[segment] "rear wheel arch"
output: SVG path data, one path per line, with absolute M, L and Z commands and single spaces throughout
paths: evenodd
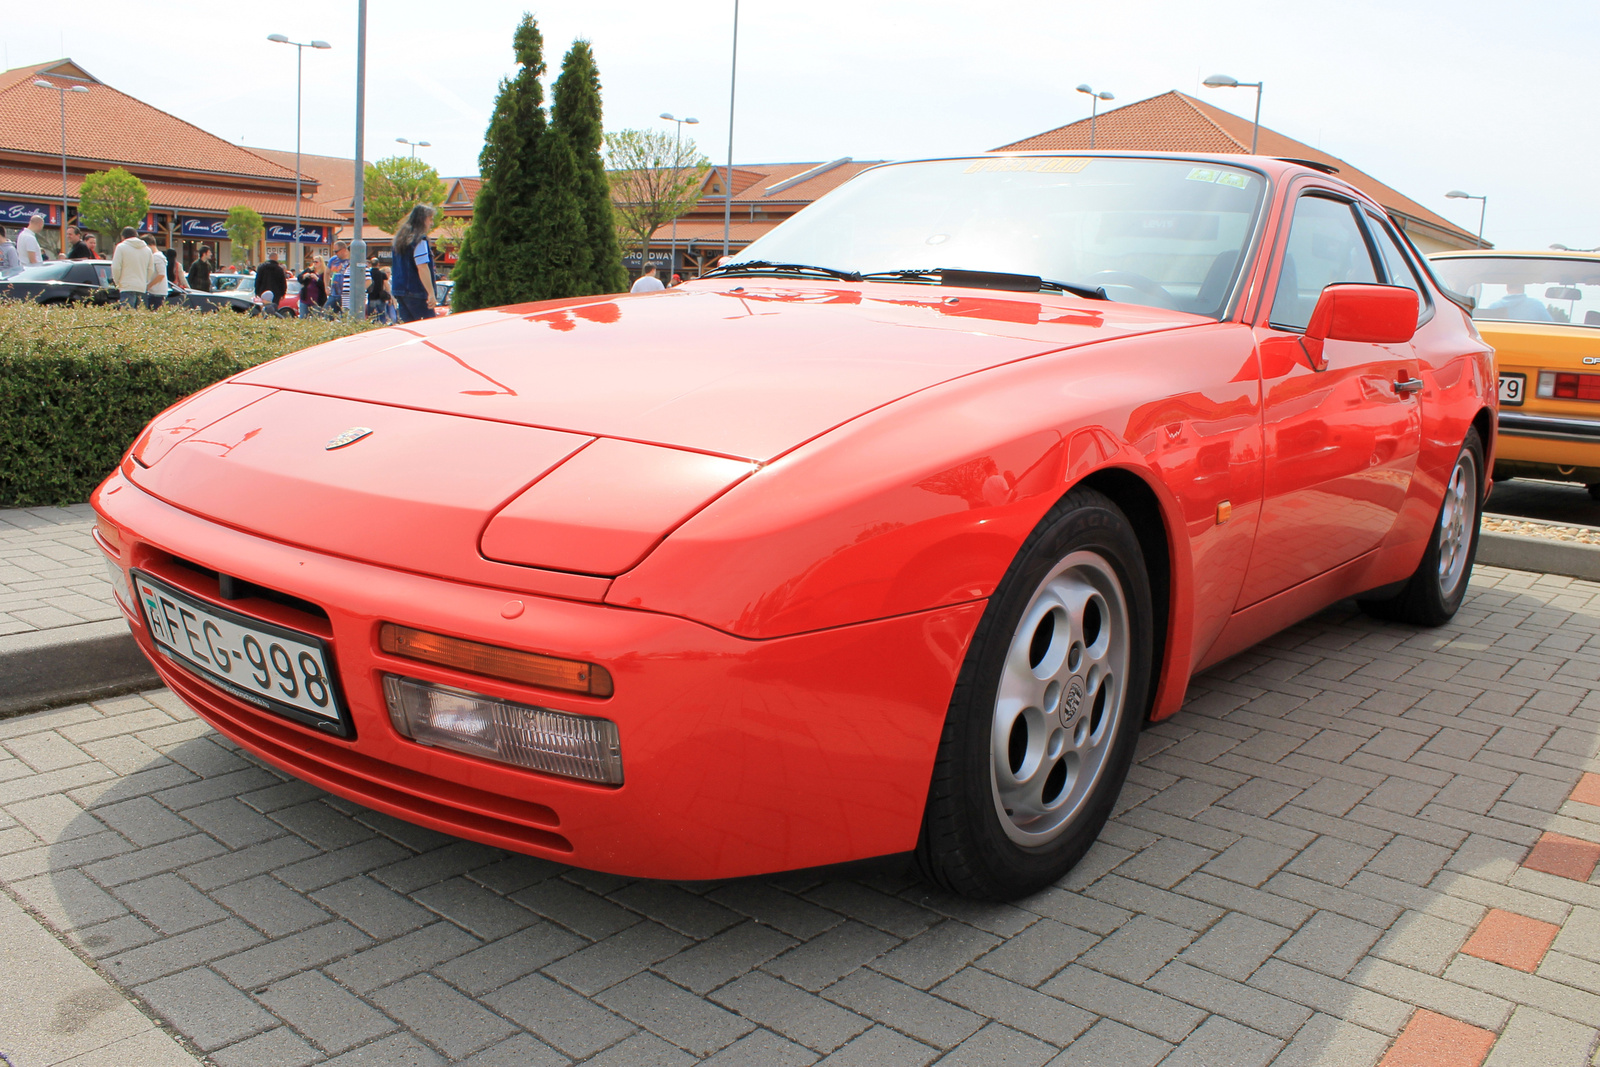
M 1477 431 L 1485 454 L 1486 470 L 1481 489 L 1486 498 L 1490 487 L 1496 449 L 1496 426 L 1494 414 L 1488 407 L 1482 407 L 1475 415 L 1471 424 Z

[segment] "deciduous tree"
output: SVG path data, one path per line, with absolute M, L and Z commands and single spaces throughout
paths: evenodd
M 80 225 L 90 230 L 115 235 L 124 227 L 137 226 L 144 220 L 149 210 L 149 194 L 142 181 L 123 168 L 113 167 L 106 171 L 86 174 L 80 190 L 79 213 Z
M 424 161 L 406 156 L 395 156 L 367 164 L 364 169 L 364 204 L 367 221 L 381 230 L 391 233 L 410 210 L 418 203 L 436 207 L 444 202 L 447 188 L 435 169 Z
M 625 129 L 605 135 L 614 208 L 619 232 L 645 256 L 651 235 L 660 227 L 683 215 L 697 203 L 710 163 L 691 139 L 680 140 L 672 133 L 646 129 Z
M 232 259 L 236 262 L 250 263 L 252 251 L 264 233 L 264 222 L 258 212 L 248 206 L 237 205 L 230 208 L 224 224 L 225 229 L 232 244 Z

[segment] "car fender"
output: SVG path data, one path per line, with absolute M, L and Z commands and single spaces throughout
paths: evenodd
M 764 639 L 980 600 L 992 594 L 1030 532 L 1071 487 L 1120 473 L 1135 478 L 1153 502 L 1166 555 L 1168 660 L 1185 682 L 1196 639 L 1213 638 L 1233 607 L 1259 505 L 1259 375 L 1247 330 L 1213 324 L 1099 343 L 1037 356 L 943 383 L 861 417 L 770 464 L 679 527 L 639 564 L 615 580 L 605 599 L 615 605 L 680 615 L 742 637 Z M 1211 552 L 1218 494 L 1231 495 L 1235 518 L 1225 560 Z M 1211 560 L 1205 633 L 1195 632 L 1195 546 Z

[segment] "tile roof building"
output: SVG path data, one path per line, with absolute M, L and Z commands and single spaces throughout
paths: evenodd
M 70 222 L 85 175 L 120 166 L 143 180 L 152 205 L 143 227 L 164 246 L 183 245 L 185 262 L 193 258 L 199 243 L 218 245 L 218 260 L 226 263 L 231 248 L 220 225 L 230 207 L 243 204 L 259 212 L 268 226 L 267 246 L 289 247 L 295 215 L 294 153 L 267 153 L 235 145 L 105 84 L 68 58 L 0 72 L 0 223 L 22 226 L 34 211 L 47 216 L 45 244 L 53 250 L 59 241 L 62 206 L 62 105 L 65 109 L 66 204 Z M 334 196 L 303 166 L 300 211 L 303 244 L 326 244 L 341 220 L 323 204 Z M 82 87 L 88 92 L 52 93 L 34 84 L 39 81 L 67 89 Z
M 1177 91 L 1172 91 L 1101 113 L 1094 121 L 1095 148 L 1109 151 L 1164 151 L 1235 154 L 1249 152 L 1253 122 Z M 1312 161 L 1336 168 L 1339 177 L 1355 186 L 1385 208 L 1423 253 L 1480 247 L 1478 238 L 1343 160 L 1262 126 L 1257 145 L 1259 155 Z M 997 148 L 996 151 L 1087 150 L 1090 146 L 1091 119 L 1085 119 Z
M 827 162 L 734 165 L 731 172 L 732 204 L 729 231 L 729 252 L 737 252 L 804 207 L 861 172 L 883 161 L 858 162 L 847 157 Z M 725 167 L 715 167 L 706 175 L 698 204 L 676 221 L 676 261 L 673 257 L 673 225 L 658 227 L 649 241 L 650 262 L 664 275 L 676 272 L 689 279 L 712 267 L 723 254 Z M 643 265 L 636 246 L 624 248 L 625 262 L 636 275 Z

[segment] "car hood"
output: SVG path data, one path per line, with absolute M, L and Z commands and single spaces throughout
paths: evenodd
M 731 279 L 698 283 L 654 294 L 518 305 L 352 336 L 265 364 L 238 377 L 238 381 L 320 395 L 669 446 L 763 463 L 871 409 L 956 377 L 1060 348 L 1209 321 L 1179 312 L 1065 296 L 1008 294 L 903 284 L 845 286 L 799 283 L 780 286 Z
M 1053 301 L 917 286 L 851 288 L 703 286 L 653 295 L 510 307 L 341 339 L 257 368 L 164 413 L 136 445 L 123 469 L 141 488 L 185 510 L 280 541 L 380 564 L 503 587 L 599 600 L 609 578 L 630 569 L 676 527 L 767 461 L 865 412 L 943 381 L 1045 351 L 1207 321 L 1174 312 L 1070 298 Z

